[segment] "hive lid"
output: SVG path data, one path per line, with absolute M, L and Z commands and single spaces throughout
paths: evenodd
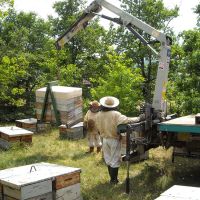
M 29 124 L 33 124 L 37 123 L 37 119 L 35 118 L 30 118 L 26 119 L 16 120 L 16 122 L 26 123 Z
M 2 170 L 0 172 L 0 183 L 19 189 L 23 186 L 26 185 L 42 181 L 43 180 L 52 179 L 52 180 L 56 177 L 61 175 L 70 174 L 76 172 L 81 172 L 81 169 L 79 168 L 68 167 L 60 165 L 47 163 L 42 162 L 40 163 L 35 163 L 35 164 L 18 167 Z
M 5 127 L 0 127 L 0 132 L 5 134 L 9 136 L 10 137 L 22 136 L 29 135 L 33 135 L 33 132 L 29 131 L 25 129 L 14 126 L 7 126 Z
M 62 98 L 68 99 L 73 98 L 78 96 L 82 96 L 82 88 L 74 87 L 57 86 L 52 86 L 52 90 L 55 98 L 59 99 Z M 37 90 L 36 91 L 36 97 L 44 97 L 46 92 L 46 87 L 42 87 L 44 88 L 41 88 Z

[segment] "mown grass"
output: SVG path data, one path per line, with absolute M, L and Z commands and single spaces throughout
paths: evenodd
M 119 178 L 121 182 L 120 184 L 113 186 L 108 183 L 109 178 L 106 165 L 105 165 L 101 154 L 85 154 L 88 148 L 86 139 L 82 139 L 77 141 L 59 140 L 59 133 L 57 129 L 54 129 L 48 133 L 38 135 L 34 135 L 32 145 L 25 145 L 15 144 L 12 148 L 7 151 L 0 150 L 0 169 L 4 169 L 12 167 L 25 165 L 40 162 L 46 162 L 81 168 L 81 191 L 84 200 L 126 200 L 130 199 L 135 200 L 152 200 L 159 196 L 164 191 L 175 184 L 181 185 L 200 186 L 200 172 L 199 174 L 200 164 L 199 160 L 183 158 L 175 158 L 175 163 L 171 163 L 171 149 L 167 150 L 167 151 L 160 147 L 150 151 L 150 157 L 148 160 L 138 163 L 131 164 L 130 169 L 130 177 L 131 191 L 128 196 L 125 192 L 126 163 L 123 163 L 119 171 Z

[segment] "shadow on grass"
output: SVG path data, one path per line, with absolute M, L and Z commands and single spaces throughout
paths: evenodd
M 191 160 L 191 161 L 187 161 L 181 160 L 181 166 L 179 162 L 174 164 L 168 162 L 164 163 L 164 166 L 160 167 L 159 163 L 150 163 L 146 162 L 142 163 L 143 168 L 138 172 L 140 173 L 132 178 L 130 174 L 130 193 L 128 194 L 125 193 L 126 189 L 126 185 L 125 180 L 120 180 L 124 183 L 113 186 L 108 183 L 101 183 L 92 188 L 88 189 L 86 188 L 83 194 L 84 200 L 97 200 L 95 199 L 102 200 L 128 200 L 126 199 L 133 200 L 151 200 L 155 199 L 163 192 L 169 188 L 174 185 L 182 185 L 200 187 L 200 175 L 199 170 L 200 164 L 199 162 L 195 163 Z M 134 170 L 134 164 L 131 169 Z M 121 167 L 125 169 L 125 166 Z M 188 165 L 191 163 L 192 162 L 192 165 Z
M 124 182 L 119 184 L 115 185 L 110 184 L 109 182 L 105 183 L 101 183 L 97 185 L 91 189 L 86 189 L 83 193 L 83 199 L 86 200 L 97 200 L 95 199 L 102 200 L 123 200 L 128 199 L 139 200 L 156 199 L 154 198 L 160 195 L 154 192 L 158 189 L 157 184 L 157 180 L 160 176 L 158 171 L 157 171 L 156 167 L 152 166 L 148 166 L 146 165 L 139 175 L 138 175 L 134 177 L 130 177 L 130 193 L 126 195 L 126 184 L 125 180 L 120 180 Z
M 200 175 L 199 171 L 200 167 L 200 160 L 198 159 L 194 160 L 196 159 L 180 158 L 176 158 L 176 160 L 174 164 L 175 170 L 172 175 L 173 175 L 173 179 L 174 183 L 172 184 L 181 185 L 192 186 L 196 187 L 200 187 Z

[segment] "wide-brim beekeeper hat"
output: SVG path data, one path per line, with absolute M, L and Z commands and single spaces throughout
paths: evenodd
M 119 104 L 119 99 L 115 98 L 117 97 L 109 96 L 105 96 L 107 97 L 104 97 L 100 99 L 100 103 L 103 107 L 110 108 L 114 108 L 118 106 Z

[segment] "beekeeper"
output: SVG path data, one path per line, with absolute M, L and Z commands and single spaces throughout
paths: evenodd
M 95 118 L 100 109 L 100 103 L 97 101 L 93 101 L 89 103 L 89 109 L 86 114 L 84 118 L 84 127 L 86 128 L 87 134 L 88 143 L 89 149 L 87 153 L 91 153 L 94 152 L 94 148 L 96 147 L 97 148 L 97 152 L 98 154 L 101 150 L 102 146 L 101 138 L 97 128 L 96 127 L 95 122 Z
M 141 120 L 141 117 L 136 117 L 130 118 L 124 115 L 117 111 L 117 109 L 119 105 L 119 100 L 116 98 L 112 96 L 107 96 L 100 99 L 100 103 L 102 107 L 100 112 L 97 114 L 96 119 L 96 125 L 99 131 L 101 136 L 103 139 L 103 147 L 102 147 L 104 159 L 106 164 L 107 165 L 110 178 L 110 183 L 115 184 L 119 183 L 118 178 L 118 170 L 120 166 L 121 158 L 121 146 L 120 137 L 117 133 L 117 126 L 120 124 L 125 124 L 129 122 L 137 122 Z

